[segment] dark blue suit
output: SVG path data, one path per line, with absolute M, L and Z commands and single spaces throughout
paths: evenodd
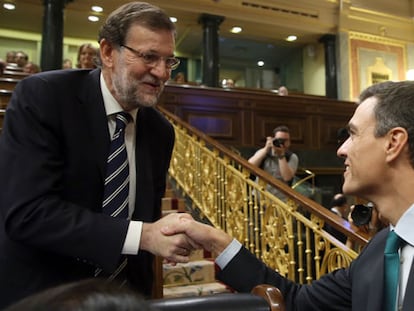
M 309 285 L 298 285 L 282 277 L 275 271 L 267 267 L 243 247 L 233 260 L 218 274 L 219 279 L 241 292 L 249 292 L 257 284 L 269 284 L 278 287 L 284 294 L 287 310 L 298 310 L 309 311 L 324 310 L 381 311 L 383 295 L 383 268 L 384 262 L 383 255 L 386 238 L 390 229 L 386 228 L 377 234 L 353 262 L 348 269 L 340 269 L 323 276 Z M 411 268 L 404 301 L 403 311 L 414 311 L 414 272 Z
M 107 119 L 99 82 L 100 70 L 67 70 L 46 72 L 26 78 L 17 85 L 6 113 L 3 130 L 0 139 L 0 308 L 20 298 L 50 286 L 92 276 L 96 267 L 101 267 L 109 273 L 117 266 L 128 226 L 128 221 L 111 218 L 101 213 L 106 161 L 110 142 Z M 174 143 L 174 131 L 172 126 L 155 108 L 139 108 L 136 126 L 136 201 L 133 219 L 151 222 L 159 219 L 161 201 L 166 185 L 166 176 Z M 141 250 L 138 256 L 130 256 L 128 266 L 129 281 L 142 293 L 149 295 L 152 287 L 152 255 Z

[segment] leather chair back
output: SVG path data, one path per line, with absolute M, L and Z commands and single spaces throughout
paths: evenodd
M 157 310 L 162 311 L 228 311 L 232 310 L 245 311 L 270 311 L 269 305 L 265 299 L 256 295 L 250 294 L 251 293 L 241 294 L 224 293 L 222 294 L 217 294 L 205 296 L 182 297 L 165 299 L 158 299 L 150 300 L 151 306 Z
M 232 310 L 243 311 L 285 311 L 284 299 L 279 289 L 273 286 L 265 284 L 260 284 L 253 289 L 251 293 L 227 293 L 204 296 L 180 297 L 176 298 L 158 299 L 149 300 L 150 304 L 155 310 L 164 311 L 228 311 Z

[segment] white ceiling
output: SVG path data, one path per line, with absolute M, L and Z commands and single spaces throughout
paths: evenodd
M 220 40 L 220 58 L 242 64 L 254 64 L 259 59 L 265 60 L 271 68 L 279 67 L 282 61 L 292 53 L 293 49 L 317 42 L 320 37 L 325 34 L 336 34 L 341 27 L 342 21 L 351 9 L 355 8 L 365 12 L 376 11 L 386 19 L 390 14 L 407 18 L 413 15 L 413 0 L 399 0 L 395 1 L 383 0 L 235 0 L 151 0 L 150 2 L 166 10 L 169 15 L 177 17 L 177 51 L 178 55 L 190 56 L 196 58 L 201 57 L 202 47 L 202 27 L 198 22 L 201 13 L 206 13 L 226 17 L 219 28 Z M 65 5 L 64 36 L 85 39 L 85 41 L 95 41 L 101 22 L 92 23 L 87 20 L 92 5 L 101 5 L 105 10 L 100 15 L 102 22 L 110 12 L 126 1 L 112 0 L 74 0 Z M 0 8 L 0 28 L 11 29 L 41 33 L 44 8 L 42 0 L 9 0 L 16 4 L 17 10 L 11 11 Z M 229 29 L 236 24 L 244 29 L 240 35 L 230 34 Z M 294 34 L 299 37 L 296 43 L 289 43 L 284 40 L 289 34 Z

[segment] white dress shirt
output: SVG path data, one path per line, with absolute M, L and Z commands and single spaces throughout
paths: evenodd
M 403 303 L 407 284 L 413 260 L 414 254 L 414 232 L 412 229 L 414 222 L 414 203 L 402 216 L 399 220 L 394 229 L 395 231 L 406 243 L 400 251 L 400 280 L 398 294 L 397 310 L 402 310 Z
M 128 123 L 125 130 L 125 142 L 128 156 L 130 176 L 129 187 L 129 219 L 132 215 L 135 207 L 136 171 L 135 164 L 136 124 L 136 120 L 138 108 L 129 112 L 134 121 L 129 123 Z M 100 75 L 100 82 L 107 118 L 108 116 L 108 125 L 111 138 L 116 127 L 115 117 L 117 113 L 123 111 L 122 108 L 112 95 L 107 87 L 102 74 Z M 143 222 L 130 220 L 126 238 L 122 250 L 122 254 L 129 254 L 133 255 L 138 253 L 142 230 Z

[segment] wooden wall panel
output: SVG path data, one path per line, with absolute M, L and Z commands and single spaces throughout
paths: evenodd
M 336 134 L 338 129 L 346 125 L 352 115 L 355 108 L 354 104 L 350 102 L 334 100 L 316 96 L 280 96 L 269 91 L 261 90 L 237 89 L 228 89 L 174 85 L 167 85 L 164 93 L 161 99 L 160 104 L 193 126 L 223 143 L 238 148 L 256 148 L 263 145 L 266 136 L 271 135 L 273 128 L 284 123 L 291 129 L 292 146 L 297 150 L 335 150 L 337 146 Z
M 1 130 L 3 126 L 4 118 L 5 114 L 5 110 L 4 109 L 0 109 L 0 132 L 1 134 Z
M 12 90 L 8 90 L 0 89 L 0 109 L 5 109 L 10 101 L 12 93 Z
M 306 131 L 310 126 L 308 117 L 304 115 L 292 115 L 284 113 L 276 114 L 275 115 L 267 113 L 260 112 L 254 114 L 254 122 L 255 126 L 254 137 L 254 141 L 258 144 L 262 146 L 264 145 L 267 136 L 271 136 L 274 128 L 280 125 L 284 125 L 288 126 L 291 132 L 291 139 L 292 143 L 296 146 L 300 146 L 304 147 L 306 144 L 306 139 L 305 135 Z
M 329 118 L 325 117 L 326 118 L 321 118 L 320 133 L 320 139 L 321 143 L 325 150 L 326 149 L 336 149 L 338 146 L 338 142 L 337 135 L 338 129 L 346 126 L 348 119 L 345 123 L 343 118 L 339 118 L 334 116 Z

